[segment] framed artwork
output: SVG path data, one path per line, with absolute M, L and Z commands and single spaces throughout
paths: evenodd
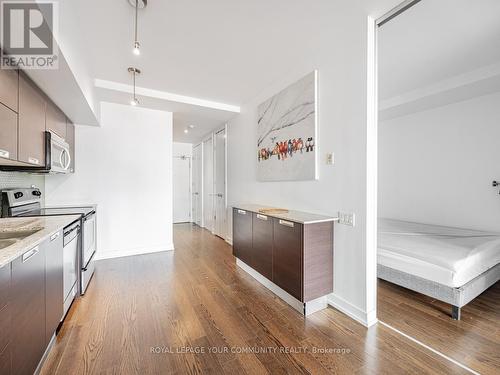
M 314 71 L 286 88 L 258 106 L 257 135 L 257 177 L 259 181 L 282 181 L 313 180 L 318 178 L 317 158 L 317 135 L 318 129 L 317 118 L 318 114 L 317 105 L 317 71 Z

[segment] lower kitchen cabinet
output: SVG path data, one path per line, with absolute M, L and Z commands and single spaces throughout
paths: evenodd
M 273 218 L 262 214 L 253 213 L 252 249 L 251 254 L 252 259 L 251 263 L 254 269 L 269 280 L 273 280 Z
M 239 209 L 234 209 L 233 214 L 233 255 L 252 267 L 253 266 L 252 255 L 253 244 L 252 213 L 248 211 Z
M 273 282 L 289 293 L 300 301 L 302 301 L 302 233 L 303 225 L 301 224 L 274 218 L 273 221 L 274 241 L 273 260 Z
M 64 306 L 63 267 L 63 232 L 60 231 L 52 235 L 50 239 L 41 245 L 44 249 L 45 255 L 45 345 L 48 345 L 63 316 Z
M 300 302 L 309 302 L 325 296 L 333 291 L 333 226 L 336 219 L 313 214 L 295 213 L 301 217 L 312 217 L 311 220 L 302 222 L 286 220 L 270 215 L 239 208 L 233 208 L 233 255 L 239 259 Z
M 9 375 L 13 373 L 12 370 L 12 366 L 11 353 L 10 346 L 6 346 L 3 351 L 0 351 L 0 374 L 5 375 Z
M 11 298 L 12 308 L 12 325 L 16 331 L 11 340 L 12 366 L 16 375 L 29 375 L 33 374 L 46 349 L 45 314 L 45 257 L 44 246 L 36 246 L 12 262 Z

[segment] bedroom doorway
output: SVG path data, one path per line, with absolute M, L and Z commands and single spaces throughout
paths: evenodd
M 495 373 L 500 367 L 498 329 L 500 323 L 500 194 L 493 181 L 500 180 L 497 150 L 500 137 L 500 29 L 498 22 L 500 15 L 500 4 L 494 0 L 475 2 L 465 0 L 407 1 L 377 22 L 375 60 L 376 119 L 373 127 L 377 143 L 371 151 L 377 161 L 374 167 L 374 186 L 368 186 L 368 192 L 377 191 L 372 218 L 368 212 L 368 230 L 372 219 L 376 240 L 377 288 L 377 317 L 380 323 L 412 339 L 472 373 Z

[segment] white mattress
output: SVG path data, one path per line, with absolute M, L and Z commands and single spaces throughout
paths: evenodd
M 460 287 L 489 269 L 500 263 L 500 234 L 407 222 L 388 219 L 379 219 L 378 248 L 378 263 L 385 266 L 451 287 Z

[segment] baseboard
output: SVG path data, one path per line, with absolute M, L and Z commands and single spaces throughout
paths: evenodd
M 116 258 L 130 256 L 147 254 L 168 251 L 174 251 L 174 244 L 169 244 L 171 245 L 146 248 L 126 250 L 114 251 L 97 251 L 95 258 L 97 260 Z
M 342 312 L 351 318 L 355 320 L 366 327 L 369 327 L 377 323 L 376 312 L 374 311 L 368 313 L 360 309 L 349 302 L 338 296 L 333 293 L 328 296 L 328 304 L 338 310 Z
M 231 237 L 227 237 L 226 236 L 225 241 L 232 246 L 233 245 L 233 241 Z

